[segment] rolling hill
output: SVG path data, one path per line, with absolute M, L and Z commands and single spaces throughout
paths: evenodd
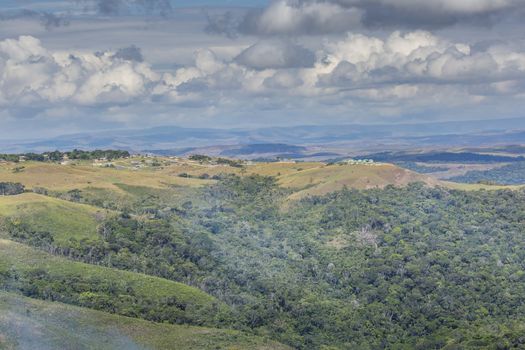
M 388 164 L 378 164 L 376 165 L 341 165 L 323 166 L 300 171 L 296 173 L 278 177 L 281 185 L 287 187 L 295 188 L 300 190 L 292 195 L 292 198 L 298 198 L 308 195 L 321 195 L 336 191 L 345 187 L 359 189 L 382 188 L 388 185 L 400 186 L 404 186 L 414 182 L 422 182 L 430 186 L 437 186 L 439 182 L 430 177 Z
M 389 163 L 361 164 L 329 164 L 321 162 L 258 162 L 245 165 L 241 168 L 210 162 L 190 161 L 182 158 L 174 159 L 164 157 L 146 158 L 138 156 L 130 159 L 114 162 L 114 167 L 94 167 L 91 162 L 78 162 L 67 165 L 31 162 L 23 163 L 24 169 L 20 172 L 12 172 L 16 166 L 10 163 L 0 164 L 0 181 L 20 182 L 30 189 L 43 188 L 55 196 L 68 199 L 68 191 L 80 190 L 83 197 L 89 197 L 91 203 L 98 203 L 99 207 L 105 202 L 117 203 L 119 208 L 136 199 L 138 189 L 143 188 L 150 192 L 156 190 L 160 195 L 167 190 L 172 197 L 214 183 L 213 177 L 224 174 L 272 176 L 277 178 L 281 185 L 296 192 L 291 198 L 300 198 L 306 195 L 320 195 L 346 187 L 359 189 L 382 188 L 388 185 L 404 186 L 412 182 L 422 182 L 429 186 L 440 186 L 458 188 L 457 184 L 437 180 L 427 174 L 420 174 Z M 486 185 L 462 186 L 463 189 L 477 189 L 481 187 L 488 189 L 501 187 Z M 157 162 L 158 166 L 150 166 L 153 161 Z M 141 164 L 141 168 L 136 168 L 137 163 Z
M 0 275 L 4 289 L 17 291 L 31 297 L 61 301 L 72 304 L 100 309 L 109 309 L 119 314 L 175 323 L 210 324 L 214 316 L 227 311 L 224 306 L 211 296 L 193 287 L 160 278 L 128 271 L 124 271 L 72 261 L 8 240 L 0 239 Z
M 0 219 L 10 218 L 14 224 L 22 224 L 28 226 L 32 231 L 39 232 L 46 232 L 50 233 L 56 243 L 65 243 L 73 239 L 77 241 L 84 240 L 97 240 L 97 220 L 100 220 L 108 214 L 107 210 L 87 205 L 74 203 L 72 202 L 33 193 L 25 193 L 17 196 L 8 196 L 0 197 Z

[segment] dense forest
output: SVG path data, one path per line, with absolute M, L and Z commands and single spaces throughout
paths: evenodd
M 486 183 L 506 185 L 518 185 L 525 184 L 525 162 L 518 162 L 484 171 L 470 171 L 463 175 L 450 178 L 451 181 L 466 183 Z
M 453 349 L 480 348 L 507 349 L 525 346 L 523 334 L 525 319 L 525 248 L 522 243 L 525 226 L 525 191 L 486 191 L 466 192 L 413 184 L 403 188 L 389 187 L 362 191 L 346 189 L 323 196 L 311 196 L 297 202 L 286 201 L 290 191 L 279 187 L 272 176 L 222 176 L 215 184 L 182 192 L 159 191 L 138 187 L 122 187 L 137 199 L 123 204 L 111 204 L 88 191 L 78 191 L 70 200 L 120 209 L 114 214 L 100 220 L 97 240 L 55 242 L 47 232 L 34 232 L 19 221 L 4 220 L 3 227 L 12 238 L 51 253 L 87 263 L 143 273 L 189 284 L 209 293 L 230 307 L 228 313 L 213 311 L 213 319 L 205 322 L 200 311 L 187 322 L 233 328 L 268 336 L 299 349 Z M 151 305 L 132 296 L 111 301 L 114 295 L 127 295 L 126 286 L 101 285 L 95 292 L 108 296 L 89 301 L 97 309 L 120 313 L 129 310 L 144 318 L 178 323 L 162 312 L 163 305 Z M 51 288 L 45 275 L 23 276 L 23 282 L 11 283 L 12 288 L 20 288 L 27 295 L 64 300 L 81 305 L 88 302 L 75 296 L 75 290 L 86 281 L 62 281 L 68 288 Z M 184 306 L 166 301 L 173 311 Z

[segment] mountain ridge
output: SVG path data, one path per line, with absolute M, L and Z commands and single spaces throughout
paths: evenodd
M 259 128 L 216 129 L 210 128 L 191 128 L 175 126 L 162 126 L 145 129 L 131 129 L 78 133 L 46 138 L 37 141 L 11 140 L 0 141 L 0 151 L 5 152 L 44 151 L 59 149 L 63 150 L 76 148 L 85 149 L 104 148 L 123 149 L 136 152 L 148 150 L 157 150 L 170 151 L 174 154 L 179 154 L 181 150 L 190 151 L 209 147 L 238 148 L 242 146 L 257 144 L 282 144 L 317 147 L 324 151 L 329 151 L 345 149 L 377 151 L 383 149 L 401 149 L 420 146 L 424 147 L 486 145 L 497 145 L 506 142 L 518 143 L 525 142 L 525 120 L 521 118 L 510 118 L 501 120 L 495 120 L 401 124 L 353 124 L 331 125 L 305 125 Z

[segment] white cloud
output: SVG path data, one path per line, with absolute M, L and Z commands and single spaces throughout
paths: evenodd
M 249 26 L 248 30 L 254 32 L 265 35 L 278 34 L 324 33 L 351 29 L 360 26 L 362 14 L 361 10 L 354 8 L 344 8 L 335 3 L 327 2 L 309 2 L 289 0 L 279 0 L 271 3 L 259 16 L 254 16 L 247 19 L 253 23 L 246 22 L 245 25 Z
M 270 89 L 289 89 L 296 88 L 304 84 L 304 82 L 299 76 L 296 71 L 279 71 L 264 81 L 264 86 Z
M 511 45 L 498 43 L 483 46 L 449 40 L 425 31 L 395 32 L 386 37 L 377 37 L 351 33 L 339 40 L 325 40 L 314 53 L 288 40 L 262 40 L 250 46 L 233 58 L 220 57 L 212 50 L 205 48 L 196 51 L 192 63 L 176 69 L 156 68 L 143 59 L 137 47 L 124 56 L 120 50 L 98 52 L 49 50 L 37 39 L 29 36 L 0 41 L 0 105 L 12 115 L 32 112 L 28 108 L 45 111 L 38 114 L 42 118 L 57 119 L 57 112 L 71 111 L 83 116 L 87 114 L 84 109 L 95 107 L 112 114 L 118 106 L 118 117 L 107 122 L 122 122 L 124 114 L 134 110 L 145 114 L 154 107 L 164 119 L 180 108 L 198 108 L 203 115 L 248 111 L 256 106 L 267 110 L 292 109 L 296 111 L 331 113 L 367 113 L 371 115 L 437 108 L 480 105 L 501 98 L 518 99 L 525 91 L 525 52 Z M 143 117 L 129 116 L 130 120 L 143 121 Z
M 325 73 L 320 75 L 319 83 L 323 86 L 343 86 L 354 89 L 365 88 L 371 85 L 426 84 L 450 84 L 491 83 L 508 79 L 510 75 L 524 77 L 525 54 L 521 52 L 515 52 L 507 48 L 496 48 L 481 52 L 473 52 L 468 44 L 450 42 L 423 31 L 404 33 L 395 32 L 385 39 L 355 34 L 348 35 L 346 39 L 333 43 L 328 43 L 325 48 L 323 61 L 326 65 L 322 69 Z
M 46 50 L 40 45 L 40 41 L 34 37 L 28 36 L 21 36 L 18 40 L 14 39 L 8 39 L 0 42 L 0 50 L 3 54 L 2 56 L 8 58 L 14 62 L 20 62 L 26 60 L 31 57 L 35 57 L 42 56 L 46 54 Z
M 238 63 L 250 68 L 261 70 L 262 69 L 296 68 L 301 67 L 309 67 L 313 66 L 315 59 L 314 53 L 300 46 L 288 41 L 278 40 L 261 41 L 241 52 L 235 59 Z
M 28 36 L 22 36 L 17 39 L 8 39 L 0 42 L 0 105 L 46 102 L 68 102 L 91 105 L 102 103 L 125 103 L 148 95 L 149 85 L 159 80 L 159 76 L 146 64 L 116 57 L 114 53 L 50 52 L 43 47 L 38 39 Z

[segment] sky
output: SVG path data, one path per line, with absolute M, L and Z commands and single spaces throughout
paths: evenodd
M 167 125 L 190 127 L 243 128 L 313 124 L 333 124 L 420 123 L 450 120 L 471 120 L 525 117 L 525 25 L 521 19 L 525 14 L 525 0 L 232 0 L 2 0 L 0 4 L 0 139 L 26 139 L 97 130 L 143 128 Z

